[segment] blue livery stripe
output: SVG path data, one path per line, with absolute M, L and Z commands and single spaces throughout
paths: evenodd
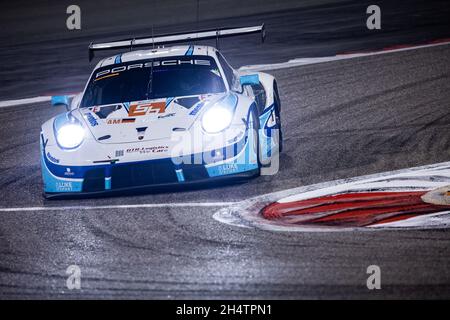
M 115 59 L 115 64 L 123 63 L 122 62 L 122 54 L 120 54 L 116 56 Z
M 123 104 L 127 112 L 129 112 L 130 103 L 128 102 L 124 102 Z
M 174 99 L 172 96 L 171 98 L 167 98 L 166 101 L 166 109 Z
M 194 47 L 193 45 L 190 45 L 186 53 L 184 54 L 187 56 L 193 55 Z
M 176 172 L 177 178 L 179 182 L 184 182 L 185 180 L 184 176 L 183 171 L 182 169 L 177 169 Z

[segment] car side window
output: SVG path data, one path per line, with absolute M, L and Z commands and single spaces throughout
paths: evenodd
M 225 76 L 229 85 L 229 88 L 233 90 L 236 90 L 236 78 L 233 70 L 226 60 L 225 59 L 220 52 L 217 52 L 218 59 L 222 67 L 225 74 Z

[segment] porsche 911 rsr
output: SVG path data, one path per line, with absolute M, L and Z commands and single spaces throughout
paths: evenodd
M 263 73 L 247 73 L 234 70 L 216 48 L 208 46 L 185 45 L 154 49 L 131 51 L 101 60 L 95 68 L 83 92 L 73 98 L 70 104 L 66 96 L 53 97 L 53 105 L 66 105 L 68 110 L 44 123 L 41 132 L 41 161 L 45 196 L 100 194 L 141 188 L 191 184 L 223 179 L 252 177 L 259 175 L 262 167 L 269 166 L 281 147 L 280 103 L 276 81 L 271 75 Z

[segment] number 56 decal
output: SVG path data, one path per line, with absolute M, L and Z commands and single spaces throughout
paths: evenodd
M 152 102 L 152 103 L 137 105 L 139 104 L 132 105 L 130 106 L 128 114 L 130 117 L 137 116 L 141 116 L 146 115 L 152 113 L 165 113 L 166 103 L 165 101 L 162 102 Z

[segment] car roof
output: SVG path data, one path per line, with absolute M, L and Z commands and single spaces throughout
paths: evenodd
M 159 48 L 133 51 L 125 52 L 112 56 L 102 59 L 97 65 L 95 69 L 106 66 L 111 65 L 118 64 L 118 63 L 135 61 L 154 58 L 158 58 L 176 56 L 190 55 L 194 55 L 215 56 L 217 49 L 213 47 L 209 46 L 191 45 L 184 45 L 180 46 L 176 46 Z

